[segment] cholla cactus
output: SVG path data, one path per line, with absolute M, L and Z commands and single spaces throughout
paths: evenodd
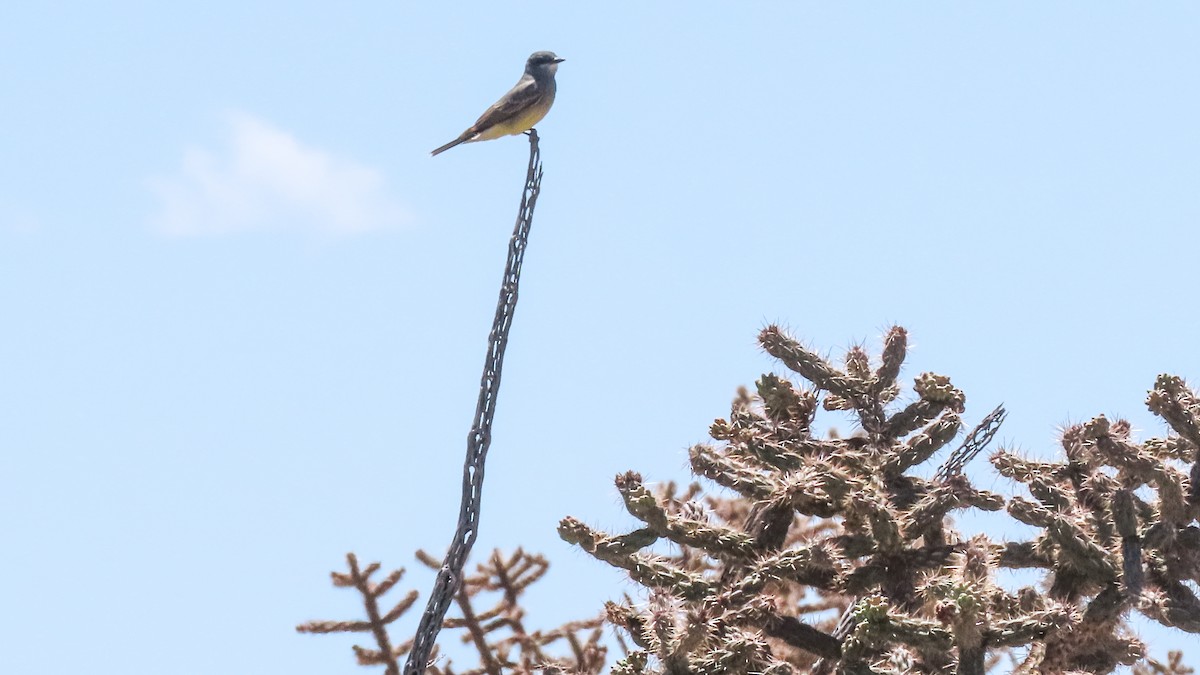
M 1105 672 L 1143 658 L 1143 646 L 1125 633 L 1122 617 L 1133 607 L 1170 626 L 1200 630 L 1200 604 L 1183 581 L 1200 578 L 1200 530 L 1193 525 L 1199 500 L 1188 490 L 1189 478 L 1171 460 L 1195 461 L 1200 442 L 1200 413 L 1191 394 L 1178 379 L 1161 378 L 1149 403 L 1180 435 L 1137 445 L 1128 440 L 1128 425 L 1098 419 L 1065 433 L 1066 464 L 1032 463 L 1001 451 L 992 459 L 1001 472 L 1027 485 L 1036 502 L 1017 498 L 1007 504 L 1010 515 L 1041 530 L 1033 541 L 1000 544 L 982 535 L 967 538 L 950 528 L 947 515 L 958 509 L 1000 510 L 1007 506 L 1003 496 L 972 487 L 954 456 L 928 480 L 910 472 L 947 449 L 962 427 L 965 397 L 946 377 L 924 373 L 915 379 L 916 401 L 899 406 L 897 378 L 906 352 L 906 332 L 897 326 L 887 333 L 879 362 L 873 366 L 863 349 L 850 349 L 841 370 L 771 326 L 759 336 L 765 350 L 813 385 L 810 391 L 769 373 L 758 380 L 757 396 L 741 391 L 727 420 L 716 420 L 710 432 L 717 445 L 698 445 L 689 452 L 693 472 L 735 493 L 735 498 L 702 497 L 698 484 L 681 496 L 672 485 L 654 495 L 635 472 L 623 474 L 615 481 L 627 508 L 644 526 L 625 534 L 609 536 L 569 517 L 560 522 L 560 535 L 652 590 L 650 605 L 609 604 L 607 618 L 627 632 L 634 645 L 613 673 L 983 673 L 1000 654 L 1020 654 L 1018 670 L 1042 673 Z M 819 405 L 855 414 L 860 431 L 848 438 L 817 438 L 811 427 Z M 1032 567 L 1047 570 L 1047 587 L 1007 591 L 994 582 L 999 567 Z M 670 555 L 646 550 L 661 539 L 673 544 Z
M 1014 518 L 1043 530 L 1033 541 L 1008 544 L 1000 558 L 1001 566 L 1040 568 L 1048 572 L 1048 597 L 1079 609 L 1080 619 L 1049 636 L 1029 658 L 1039 672 L 1059 672 L 1070 669 L 1107 673 L 1119 664 L 1133 665 L 1145 657 L 1145 646 L 1125 631 L 1124 616 L 1135 610 L 1165 625 L 1200 633 L 1200 602 L 1184 582 L 1200 581 L 1200 531 L 1194 523 L 1200 512 L 1200 498 L 1192 487 L 1200 477 L 1199 404 L 1180 378 L 1160 375 L 1146 402 L 1152 411 L 1164 419 L 1177 435 L 1138 443 L 1131 440 L 1128 421 L 1111 422 L 1103 416 L 1065 430 L 1062 441 L 1066 461 L 1052 463 L 1027 461 L 1007 452 L 999 452 L 991 459 L 1001 473 L 1025 485 L 1033 499 L 1013 498 L 1007 509 Z M 1178 467 L 1179 462 L 1191 463 L 1190 476 Z

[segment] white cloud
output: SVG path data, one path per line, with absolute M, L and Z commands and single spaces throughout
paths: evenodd
M 405 212 L 385 192 L 383 179 L 378 171 L 307 145 L 262 120 L 243 113 L 229 115 L 229 144 L 218 153 L 197 146 L 186 149 L 180 171 L 176 176 L 152 178 L 149 183 L 161 203 L 151 222 L 158 231 L 177 236 L 209 235 L 254 230 L 305 230 L 333 234 L 353 234 L 400 225 L 407 219 Z

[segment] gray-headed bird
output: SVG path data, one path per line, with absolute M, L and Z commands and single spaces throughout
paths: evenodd
M 482 114 L 476 122 L 456 139 L 432 151 L 431 155 L 435 156 L 460 144 L 494 139 L 507 135 L 517 135 L 529 130 L 545 117 L 554 101 L 556 89 L 555 76 L 558 64 L 566 60 L 549 51 L 537 51 L 528 58 L 523 75 L 515 86 Z

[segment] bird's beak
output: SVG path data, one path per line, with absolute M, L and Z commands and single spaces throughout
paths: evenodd
M 557 58 L 552 62 L 556 64 L 559 63 L 563 62 L 567 59 L 561 58 Z

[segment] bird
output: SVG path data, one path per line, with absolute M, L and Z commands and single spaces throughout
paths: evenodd
M 556 90 L 555 76 L 559 63 L 566 61 L 550 51 L 539 51 L 532 54 L 526 62 L 524 73 L 516 85 L 483 113 L 476 122 L 455 139 L 431 152 L 432 157 L 461 144 L 495 139 L 507 135 L 516 135 L 526 132 L 544 118 L 554 101 Z

